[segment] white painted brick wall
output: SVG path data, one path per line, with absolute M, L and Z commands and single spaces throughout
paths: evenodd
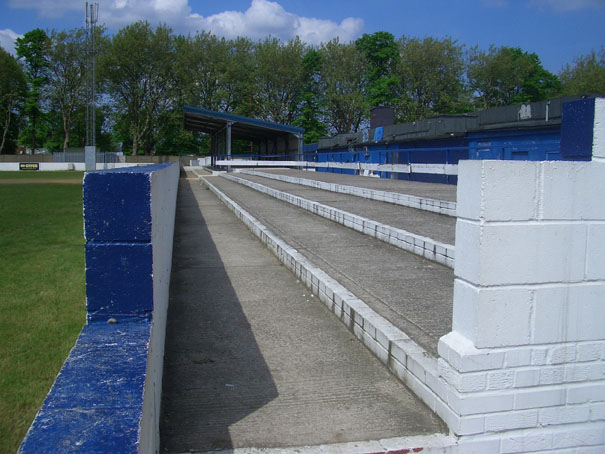
M 460 436 L 459 447 L 463 453 L 466 439 L 477 443 L 495 436 L 500 443 L 491 445 L 496 453 L 544 452 L 605 452 L 605 204 L 602 200 L 605 189 L 605 162 L 464 162 L 460 164 L 454 298 L 452 331 L 439 341 L 438 378 L 447 391 L 444 401 L 451 413 L 441 410 L 454 433 Z
M 595 105 L 594 131 L 593 136 L 593 161 L 605 161 L 605 98 L 595 98 Z

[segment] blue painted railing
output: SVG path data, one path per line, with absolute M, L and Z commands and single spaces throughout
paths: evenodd
M 29 430 L 19 450 L 23 454 L 78 453 L 129 454 L 159 451 L 159 413 L 161 397 L 164 340 L 172 255 L 172 247 L 179 169 L 177 164 L 154 165 L 88 173 L 84 180 L 84 216 L 86 247 L 87 322 Z

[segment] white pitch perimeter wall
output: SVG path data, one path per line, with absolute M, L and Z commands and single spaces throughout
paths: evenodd
M 450 409 L 441 413 L 454 433 L 460 436 L 460 452 L 510 453 L 533 452 L 605 453 L 605 161 L 596 156 L 594 162 L 549 162 L 465 161 L 461 163 L 458 190 L 454 303 L 452 332 L 440 339 L 439 346 L 439 383 L 434 390 Z

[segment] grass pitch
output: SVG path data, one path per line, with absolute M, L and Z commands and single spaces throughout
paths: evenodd
M 66 180 L 70 179 L 77 180 L 82 180 L 85 172 L 79 171 L 0 171 L 0 179 L 33 179 L 56 180 Z
M 45 184 L 0 184 L 0 315 L 0 453 L 14 454 L 45 397 L 85 322 L 85 289 L 84 248 L 81 185 Z M 12 172 L 6 177 L 2 171 L 0 178 L 12 178 L 21 175 L 43 179 L 66 179 L 65 172 Z M 70 177 L 82 178 L 82 172 L 69 172 Z

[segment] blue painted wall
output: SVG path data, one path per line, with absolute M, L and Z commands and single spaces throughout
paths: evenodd
M 563 159 L 568 160 L 581 160 L 586 161 L 591 159 L 592 155 L 592 148 L 594 129 L 595 99 L 591 98 L 567 103 L 563 104 L 562 109 L 561 144 L 561 154 Z
M 560 147 L 560 131 L 558 127 L 539 130 L 497 131 L 469 133 L 467 137 L 469 150 L 468 159 L 527 160 L 532 161 L 561 160 Z
M 510 106 L 482 111 L 467 117 L 451 119 L 451 126 L 457 135 L 438 139 L 417 139 L 388 143 L 372 143 L 328 149 L 318 149 L 316 144 L 305 146 L 305 160 L 319 162 L 347 162 L 412 164 L 416 163 L 437 164 L 456 164 L 462 159 L 523 160 L 537 161 L 568 160 L 591 160 L 592 150 L 595 98 L 582 99 L 578 96 L 558 99 L 541 103 L 533 103 L 535 117 L 521 117 L 520 106 Z M 383 171 L 380 177 L 455 184 L 457 176 L 416 173 L 391 175 Z M 428 138 L 446 134 L 446 130 L 418 130 Z M 355 170 L 324 168 L 317 171 L 354 174 Z M 423 120 L 427 128 L 436 126 L 429 120 Z M 393 134 L 385 136 L 392 140 L 401 137 Z M 458 123 L 463 120 L 468 122 L 462 126 Z M 403 131 L 413 131 L 409 128 Z
M 366 146 L 367 151 L 362 151 L 363 147 L 356 147 L 351 150 L 345 147 L 327 150 L 318 150 L 316 146 L 305 151 L 305 159 L 317 162 L 346 162 L 412 164 L 416 163 L 437 164 L 456 164 L 463 159 L 493 159 L 542 161 L 543 160 L 562 160 L 559 145 L 561 134 L 558 125 L 546 128 L 529 130 L 490 131 L 470 133 L 463 137 L 457 137 L 427 140 L 408 141 L 388 144 L 370 144 Z M 419 173 L 401 174 L 391 174 L 387 172 L 380 172 L 381 178 L 392 178 L 415 181 L 450 184 L 457 184 L 457 176 Z M 317 171 L 350 174 L 355 174 L 356 170 L 325 168 Z
M 159 229 L 168 233 L 159 239 L 152 224 L 152 212 L 159 202 L 164 218 L 154 222 L 173 226 L 178 178 L 178 164 L 168 163 L 157 165 L 137 167 L 86 173 L 83 186 L 86 266 L 87 322 L 19 449 L 20 454 L 88 453 L 109 454 L 134 454 L 142 450 L 155 449 L 142 439 L 143 426 L 148 433 L 157 434 L 157 421 L 151 420 L 145 409 L 157 406 L 158 398 L 150 389 L 157 384 L 161 390 L 161 379 L 152 376 L 154 368 L 161 368 L 162 364 L 154 356 L 163 356 L 163 334 L 157 332 L 166 315 L 153 313 L 155 304 L 166 306 L 154 301 L 154 250 L 167 250 L 163 243 L 168 241 L 172 251 L 172 228 Z M 163 259 L 172 262 L 170 254 Z M 164 285 L 169 285 L 169 279 L 164 278 Z

